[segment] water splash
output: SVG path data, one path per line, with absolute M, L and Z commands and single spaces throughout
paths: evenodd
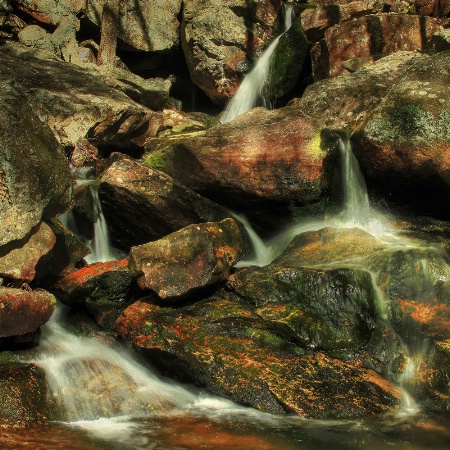
M 266 92 L 266 86 L 269 78 L 273 56 L 280 39 L 283 34 L 288 31 L 292 25 L 294 16 L 294 8 L 290 5 L 284 5 L 285 13 L 284 30 L 269 46 L 260 56 L 252 70 L 246 76 L 239 87 L 236 93 L 229 102 L 226 108 L 220 118 L 220 122 L 225 123 L 250 110 L 256 106 L 260 101 L 265 107 L 270 107 L 270 102 Z

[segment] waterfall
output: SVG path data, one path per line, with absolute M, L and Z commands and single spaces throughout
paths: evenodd
M 360 169 L 359 164 L 353 153 L 350 142 L 348 138 L 344 139 L 339 136 L 339 146 L 341 158 L 341 169 L 343 185 L 344 201 L 344 206 L 341 215 L 342 220 L 357 225 L 363 225 L 368 223 L 371 218 L 371 212 L 366 185 Z
M 98 188 L 92 184 L 90 191 L 92 196 L 95 215 L 96 219 L 94 223 L 94 236 L 91 242 L 90 241 L 91 254 L 85 258 L 88 263 L 103 262 L 116 259 L 111 252 L 111 248 L 107 224 L 106 223 L 98 193 Z
M 283 31 L 269 46 L 260 56 L 252 70 L 247 74 L 238 89 L 236 93 L 229 102 L 226 108 L 220 118 L 220 122 L 225 123 L 248 111 L 257 106 L 258 101 L 262 101 L 263 105 L 269 107 L 269 100 L 265 94 L 266 85 L 269 78 L 272 60 L 275 50 L 282 35 L 292 26 L 294 15 L 294 8 L 290 5 L 284 5 L 285 18 Z

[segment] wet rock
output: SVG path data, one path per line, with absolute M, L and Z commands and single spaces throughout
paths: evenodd
M 36 265 L 43 256 L 49 253 L 54 246 L 56 241 L 56 236 L 47 224 L 43 223 L 34 228 L 30 234 L 20 241 L 16 241 L 7 245 L 0 247 L 0 276 L 8 278 L 30 282 L 34 279 L 36 272 Z
M 135 276 L 141 289 L 152 289 L 162 299 L 176 299 L 204 287 L 224 280 L 229 276 L 231 269 L 243 254 L 246 247 L 246 240 L 243 236 L 241 228 L 234 219 L 229 218 L 217 223 L 202 223 L 188 226 L 157 241 L 148 243 L 131 249 L 130 256 L 130 267 Z
M 186 186 L 215 201 L 233 208 L 245 209 L 258 208 L 291 203 L 302 205 L 318 202 L 326 196 L 328 181 L 325 166 L 326 152 L 321 149 L 320 126 L 291 108 L 283 108 L 273 111 L 257 108 L 232 121 L 199 133 L 192 137 L 168 142 L 165 148 L 146 156 L 144 164 L 162 170 Z
M 0 364 L 0 426 L 21 426 L 37 424 L 45 421 L 50 416 L 47 401 L 47 394 L 45 376 L 42 370 L 34 364 L 12 363 L 7 364 Z
M 137 2 L 133 0 L 126 0 L 121 1 L 119 13 L 119 38 L 135 50 L 148 51 L 171 51 L 176 47 L 179 41 L 179 25 L 178 16 L 181 10 L 182 0 L 163 0 L 156 2 Z M 90 0 L 87 5 L 87 17 L 96 25 L 101 26 L 101 21 L 105 0 Z
M 290 105 L 298 107 L 302 113 L 332 128 L 356 129 L 364 123 L 388 92 L 414 64 L 427 56 L 417 52 L 405 52 L 401 51 L 394 54 L 386 56 L 367 67 L 345 75 L 318 81 L 309 86 L 302 97 L 291 101 Z
M 111 241 L 120 248 L 127 248 L 157 239 L 193 223 L 220 220 L 230 215 L 227 211 L 209 200 L 186 188 L 166 174 L 154 169 L 149 168 L 131 160 L 123 160 L 115 163 L 104 173 L 99 189 L 99 195 L 102 202 L 103 209 L 110 231 Z
M 379 55 L 385 55 L 401 51 L 428 50 L 428 41 L 432 35 L 441 29 L 441 24 L 436 19 L 414 15 L 389 13 L 387 14 L 369 15 L 338 24 L 327 30 L 324 39 L 314 45 L 312 50 L 313 72 L 315 80 L 338 76 L 350 72 L 343 65 L 347 62 Z M 345 46 L 341 45 L 342 40 L 349 43 Z
M 277 17 L 281 4 L 279 0 L 269 2 L 216 0 L 206 3 L 199 0 L 185 0 L 181 28 L 181 42 L 192 81 L 204 91 L 212 101 L 218 104 L 223 104 L 236 92 L 243 74 L 248 71 L 250 61 L 265 47 L 277 32 L 273 32 L 273 27 L 279 24 Z
M 59 142 L 70 150 L 82 139 L 86 138 L 99 148 L 107 145 L 122 148 L 132 149 L 140 145 L 150 136 L 154 136 L 159 122 L 154 112 L 136 103 L 123 93 L 109 87 L 97 69 L 93 69 L 89 72 L 74 65 L 43 58 L 41 53 L 38 58 L 36 53 L 16 44 L 10 43 L 2 47 L 2 63 L 0 69 L 0 79 L 4 83 L 14 83 L 24 94 L 31 105 L 48 124 Z
M 60 300 L 66 304 L 79 309 L 89 303 L 93 303 L 111 300 L 117 303 L 118 307 L 122 304 L 132 291 L 133 278 L 128 269 L 128 259 L 124 259 L 119 261 L 100 262 L 92 264 L 73 272 L 60 280 L 54 285 L 53 290 Z
M 400 202 L 417 212 L 425 212 L 439 218 L 448 218 L 450 160 L 448 152 L 450 136 L 448 102 L 450 98 L 448 87 L 450 80 L 449 62 L 450 52 L 446 51 L 421 60 L 411 67 L 386 95 L 383 101 L 355 136 L 356 152 L 360 157 L 360 163 L 370 183 L 381 193 L 393 201 Z
M 0 337 L 19 336 L 33 332 L 50 319 L 56 305 L 56 301 L 53 295 L 43 290 L 35 290 L 35 291 L 4 287 L 0 287 Z
M 257 316 L 245 302 L 230 293 L 221 293 L 210 299 L 179 308 L 161 307 L 146 301 L 138 301 L 126 309 L 116 324 L 118 332 L 140 349 L 144 355 L 168 375 L 174 377 L 184 377 L 206 387 L 213 392 L 242 404 L 252 406 L 262 411 L 278 414 L 293 413 L 301 416 L 319 418 L 342 417 L 355 417 L 384 412 L 398 404 L 398 395 L 392 385 L 379 377 L 376 373 L 331 358 L 322 353 L 307 352 L 279 333 Z
M 71 177 L 63 151 L 40 114 L 35 111 L 25 97 L 9 86 L 3 85 L 0 96 L 0 222 L 2 226 L 0 237 L 0 246 L 7 244 L 12 241 L 24 239 L 39 222 L 63 212 L 69 203 L 71 192 Z M 2 71 L 5 67 L 3 60 L 5 56 L 2 52 L 2 63 L 0 69 L 0 80 Z M 2 254 L 8 250 L 0 247 Z
M 374 303 L 374 290 L 370 274 L 366 270 L 346 269 L 315 270 L 301 267 L 301 263 L 297 263 L 292 255 L 288 260 L 282 256 L 269 265 L 261 268 L 253 267 L 243 269 L 231 277 L 227 285 L 255 307 L 255 312 L 274 328 L 286 333 L 292 341 L 303 347 L 325 351 L 333 351 L 345 349 L 361 349 L 365 347 L 375 326 L 376 309 Z

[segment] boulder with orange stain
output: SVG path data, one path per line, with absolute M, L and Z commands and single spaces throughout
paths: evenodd
M 312 418 L 356 417 L 387 412 L 399 404 L 399 395 L 394 386 L 373 371 L 365 369 L 351 361 L 345 362 L 332 358 L 323 353 L 303 349 L 289 334 L 265 321 L 254 311 L 252 306 L 233 293 L 222 291 L 212 297 L 193 304 L 176 308 L 159 306 L 148 299 L 136 302 L 125 310 L 116 323 L 116 329 L 123 337 L 138 347 L 147 358 L 169 376 L 194 382 L 217 394 L 263 411 L 278 414 L 290 413 Z
M 131 248 L 130 256 L 130 267 L 138 282 L 141 289 L 152 289 L 162 299 L 176 299 L 191 293 L 206 286 L 212 285 L 224 280 L 228 277 L 233 266 L 243 254 L 246 248 L 246 241 L 241 228 L 234 219 L 225 219 L 219 223 L 208 222 L 186 227 L 159 240 Z

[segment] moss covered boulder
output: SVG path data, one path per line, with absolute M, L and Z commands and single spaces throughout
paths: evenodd
M 399 398 L 395 388 L 372 371 L 331 358 L 322 353 L 307 351 L 263 320 L 253 311 L 251 306 L 234 294 L 222 292 L 209 299 L 179 308 L 161 307 L 149 301 L 142 300 L 128 307 L 116 323 L 117 330 L 168 376 L 189 380 L 206 387 L 213 392 L 242 404 L 252 406 L 262 411 L 278 414 L 293 413 L 301 416 L 318 418 L 333 417 L 355 417 L 386 412 L 398 405 Z
M 371 183 L 381 192 L 395 201 L 401 201 L 418 211 L 434 214 L 436 217 L 449 218 L 447 203 L 450 199 L 450 159 L 449 152 L 450 130 L 450 92 L 448 88 L 450 81 L 450 52 L 446 51 L 421 60 L 407 70 L 399 82 L 394 86 L 355 137 L 361 164 Z
M 211 222 L 188 226 L 157 241 L 132 248 L 130 254 L 130 268 L 137 278 L 138 283 L 141 289 L 152 289 L 163 299 L 176 299 L 209 285 L 215 284 L 226 279 L 229 275 L 232 267 L 239 260 L 246 250 L 246 239 L 241 228 L 234 219 L 229 218 L 215 223 Z

